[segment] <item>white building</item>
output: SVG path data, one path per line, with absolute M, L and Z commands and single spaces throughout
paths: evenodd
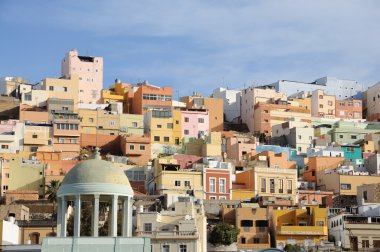
M 314 157 L 318 156 L 331 157 L 344 157 L 344 153 L 341 147 L 327 146 L 316 146 L 314 147 L 309 147 L 307 150 L 307 157 Z
M 19 120 L 17 120 L 11 120 L 7 121 L 0 121 L 0 153 L 15 153 L 18 151 L 23 150 L 24 124 L 17 121 Z
M 362 84 L 357 81 L 353 80 L 348 80 L 338 79 L 335 77 L 323 77 L 309 83 L 296 81 L 284 80 L 280 80 L 274 83 L 265 86 L 274 87 L 278 91 L 286 93 L 287 96 L 291 96 L 298 93 L 303 92 L 307 94 L 311 94 L 313 90 L 319 89 L 323 90 L 329 95 L 335 95 L 337 100 L 351 99 L 355 99 L 364 100 L 364 93 L 363 95 L 364 88 Z
M 241 95 L 241 91 L 239 90 L 232 90 L 221 87 L 218 88 L 213 90 L 212 97 L 214 98 L 218 98 L 223 99 L 224 105 L 224 115 L 225 121 L 230 122 L 239 117 L 240 117 Z
M 19 244 L 19 227 L 15 224 L 15 220 L 14 217 L 10 217 L 9 216 L 8 221 L 4 220 L 0 220 L 0 231 L 1 239 L 0 246 L 9 245 L 15 245 Z

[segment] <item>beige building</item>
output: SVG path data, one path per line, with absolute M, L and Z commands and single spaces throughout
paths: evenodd
M 367 89 L 366 95 L 367 94 L 367 120 L 370 121 L 379 121 L 380 117 L 380 83 L 378 83 Z
M 33 152 L 40 151 L 52 151 L 53 149 L 53 127 L 49 124 L 39 124 L 39 126 L 29 124 L 25 124 L 24 129 L 24 150 L 27 151 Z
M 120 124 L 119 122 L 120 130 L 120 134 L 138 135 L 141 136 L 144 134 L 144 120 L 143 115 L 135 114 L 120 114 Z
M 380 183 L 376 183 L 374 184 L 364 184 L 357 187 L 357 197 L 358 201 L 361 201 L 367 203 L 380 203 Z
M 190 198 L 183 198 L 176 202 L 173 210 L 161 210 L 161 212 L 144 212 L 142 206 L 137 211 L 137 217 L 136 235 L 139 237 L 146 237 L 151 239 L 152 251 L 178 252 L 191 251 L 207 251 L 206 247 L 207 243 L 207 224 L 203 206 L 202 204 L 196 204 L 190 201 Z
M 323 90 L 317 89 L 319 90 L 315 90 L 312 92 L 311 103 L 311 112 L 312 116 L 316 117 L 331 118 L 335 118 L 336 98 L 334 95 L 327 95 Z
M 0 79 L 0 94 L 4 96 L 8 96 L 17 97 L 18 99 L 19 91 L 19 87 L 21 84 L 29 82 L 29 81 L 22 77 L 3 77 L 1 78 Z
M 188 155 L 205 156 L 221 156 L 222 152 L 221 151 L 221 147 L 222 141 L 220 132 L 212 132 L 204 139 L 197 139 L 193 141 L 185 142 L 183 142 L 183 152 Z

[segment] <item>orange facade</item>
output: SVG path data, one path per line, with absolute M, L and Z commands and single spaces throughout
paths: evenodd
M 120 141 L 120 145 L 121 149 L 123 155 L 128 157 L 128 160 L 133 163 L 140 166 L 146 165 L 149 161 L 151 157 L 151 152 L 150 137 L 146 136 L 137 136 L 135 135 L 127 136 L 126 135 L 121 137 Z
M 327 157 L 320 156 L 316 157 L 312 157 L 308 158 L 308 166 L 306 170 L 303 174 L 303 177 L 305 181 L 313 182 L 317 182 L 317 173 L 326 169 L 336 168 L 339 164 L 343 163 L 344 159 L 343 157 Z
M 173 92 L 172 87 L 159 87 L 150 85 L 143 83 L 145 84 L 140 84 L 136 92 L 134 93 L 132 105 L 132 111 L 131 109 L 132 114 L 143 114 L 147 110 L 151 108 L 164 107 L 169 109 L 172 105 L 172 94 Z
M 337 100 L 336 103 L 336 115 L 334 115 L 338 118 L 353 119 L 362 119 L 362 101 L 360 100 Z

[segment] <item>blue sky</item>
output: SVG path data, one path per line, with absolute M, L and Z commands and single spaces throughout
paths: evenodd
M 170 85 L 183 96 L 197 90 L 206 95 L 219 86 L 238 88 L 255 84 L 268 84 L 280 79 L 311 81 L 327 75 L 345 79 L 355 79 L 367 86 L 372 85 L 379 81 L 380 59 L 380 1 L 321 0 L 317 1 L 290 0 L 234 1 L 217 0 L 213 1 L 179 1 L 153 0 L 149 1 L 81 0 L 48 1 L 42 0 L 0 0 L 0 76 L 24 76 L 35 82 L 47 77 L 59 77 L 61 60 L 67 51 L 73 48 L 78 49 L 80 55 L 102 56 L 104 60 L 104 87 L 108 87 L 118 77 L 124 82 L 135 83 L 146 79 L 153 84 L 163 86 Z

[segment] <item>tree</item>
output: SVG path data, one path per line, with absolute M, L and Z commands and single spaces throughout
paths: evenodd
M 82 205 L 81 210 L 80 231 L 80 236 L 91 236 L 92 222 L 92 215 L 93 209 L 91 204 L 87 202 L 83 202 Z M 67 222 L 67 230 L 68 236 L 73 236 L 74 234 L 74 214 L 71 214 Z
M 215 225 L 212 230 L 210 234 L 209 242 L 214 245 L 224 245 L 228 246 L 237 241 L 238 230 L 235 226 L 223 223 L 218 223 L 220 224 Z
M 54 234 L 54 228 L 53 221 L 55 214 L 55 210 L 57 199 L 57 193 L 61 183 L 59 180 L 51 180 L 49 185 L 46 185 L 46 190 L 45 194 L 49 195 L 48 196 L 47 199 L 51 202 L 53 203 L 52 218 L 52 231 Z
M 301 247 L 298 245 L 287 244 L 284 248 L 284 251 L 289 252 L 299 252 L 301 251 Z

